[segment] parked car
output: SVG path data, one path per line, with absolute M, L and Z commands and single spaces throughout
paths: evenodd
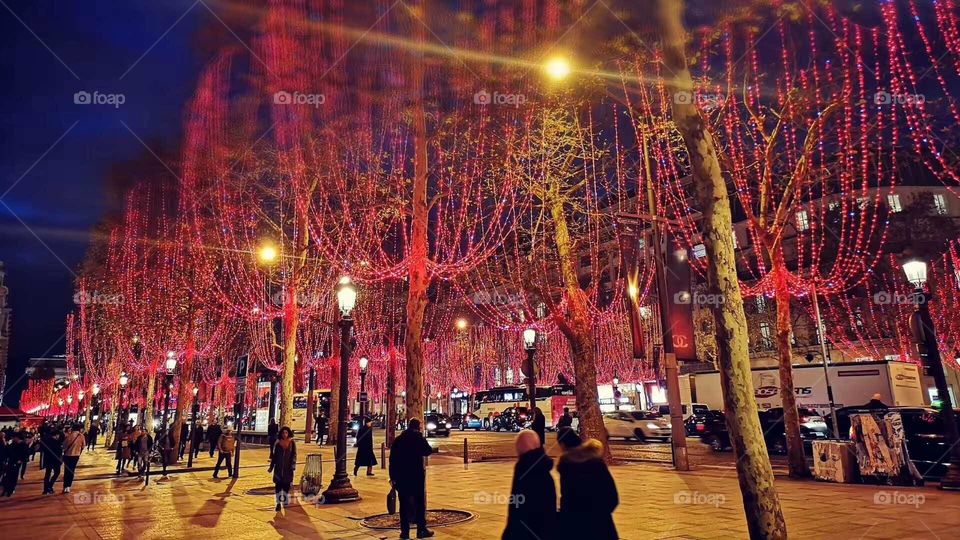
M 887 411 L 900 413 L 910 459 L 924 478 L 931 479 L 939 479 L 945 475 L 949 464 L 949 455 L 943 419 L 939 410 L 927 407 L 889 407 Z M 840 438 L 851 438 L 850 415 L 854 413 L 875 413 L 880 411 L 867 409 L 860 406 L 842 408 L 836 410 Z M 959 415 L 960 410 L 955 409 Z
M 787 450 L 786 436 L 782 408 L 776 408 L 759 412 L 759 419 L 768 451 L 775 454 L 785 454 Z M 705 421 L 703 430 L 700 435 L 703 442 L 711 446 L 714 451 L 722 451 L 730 448 L 729 435 L 723 413 L 715 411 Z M 799 407 L 801 437 L 805 446 L 809 447 L 814 440 L 823 440 L 828 438 L 828 428 L 826 422 L 815 410 Z
M 527 412 L 527 407 L 508 407 L 498 415 L 491 418 L 491 428 L 495 431 L 521 431 L 529 422 L 529 416 Z
M 707 405 L 700 403 L 696 403 L 692 404 L 681 404 L 681 410 L 682 416 L 685 421 L 694 415 L 706 413 L 709 409 Z M 664 417 L 669 418 L 670 416 L 670 409 L 668 404 L 661 404 L 653 406 L 652 411 Z
M 350 437 L 354 437 L 357 435 L 360 425 L 360 420 L 359 415 L 350 415 L 350 419 L 348 423 L 347 436 Z
M 429 413 L 425 415 L 425 426 L 424 433 L 426 437 L 436 436 L 449 437 L 450 433 L 451 423 L 449 419 L 446 415 L 439 413 Z
M 463 431 L 467 429 L 481 430 L 483 426 L 481 419 L 476 415 L 472 414 L 464 414 L 458 413 L 450 416 L 451 428 Z
M 621 411 L 604 414 L 603 419 L 604 425 L 610 437 L 621 437 L 625 439 L 636 439 L 641 441 L 652 439 L 670 440 L 671 434 L 671 427 L 669 419 L 650 411 Z

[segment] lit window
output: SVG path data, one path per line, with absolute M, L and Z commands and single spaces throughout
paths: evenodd
M 761 342 L 763 349 L 770 349 L 773 347 L 772 332 L 771 328 L 769 323 L 763 322 L 760 324 Z
M 809 219 L 807 211 L 801 210 L 796 213 L 796 222 L 798 230 L 805 231 L 809 229 Z
M 760 295 L 755 298 L 756 308 L 758 313 L 764 313 L 766 310 L 766 298 L 764 295 Z
M 902 207 L 900 201 L 899 194 L 889 194 L 887 197 L 887 201 L 889 209 L 891 213 L 898 213 L 902 211 Z
M 938 215 L 947 215 L 947 207 L 946 200 L 943 194 L 934 194 L 933 197 L 934 207 Z
M 705 245 L 701 243 L 694 246 L 693 249 L 694 256 L 699 259 L 706 256 L 706 252 Z
M 733 246 L 735 249 L 739 248 L 737 234 L 735 228 L 732 232 L 732 236 Z

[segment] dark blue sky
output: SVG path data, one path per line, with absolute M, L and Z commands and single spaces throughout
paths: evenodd
M 107 178 L 118 164 L 148 155 L 144 143 L 159 153 L 161 147 L 175 148 L 180 135 L 183 106 L 191 94 L 204 56 L 191 46 L 200 27 L 212 20 L 203 3 L 177 0 L 72 1 L 32 0 L 0 0 L 1 78 L 0 118 L 3 136 L 0 155 L 0 260 L 5 262 L 13 312 L 13 332 L 8 385 L 18 381 L 27 357 L 64 353 L 64 319 L 72 306 L 74 275 L 90 242 L 90 230 L 111 207 Z M 74 93 L 124 94 L 124 105 L 74 104 Z M 122 168 L 113 181 L 124 182 Z

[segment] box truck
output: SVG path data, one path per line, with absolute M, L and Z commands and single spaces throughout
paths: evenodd
M 866 404 L 874 394 L 879 394 L 881 401 L 890 406 L 925 406 L 923 386 L 918 366 L 911 363 L 895 361 L 871 361 L 865 362 L 831 364 L 828 368 L 836 408 Z M 829 414 L 829 404 L 826 381 L 822 364 L 793 366 L 794 386 L 798 406 L 814 409 L 823 414 Z M 684 403 L 704 403 L 712 409 L 723 410 L 723 399 L 718 371 L 682 375 L 681 394 Z M 781 407 L 779 370 L 774 368 L 753 368 L 752 375 L 756 401 L 760 410 Z

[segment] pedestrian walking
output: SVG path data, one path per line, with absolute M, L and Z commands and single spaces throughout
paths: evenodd
M 81 425 L 74 425 L 66 435 L 64 440 L 63 465 L 64 463 L 63 486 L 63 493 L 69 493 L 75 476 L 77 466 L 81 455 L 86 445 L 85 439 Z
M 371 421 L 367 418 L 362 418 L 360 427 L 358 429 L 355 445 L 357 449 L 355 459 L 354 476 L 357 476 L 360 467 L 367 467 L 366 476 L 375 476 L 373 472 L 373 466 L 378 464 L 374 450 L 373 431 Z
M 153 438 L 143 426 L 138 426 L 134 444 L 134 450 L 136 457 L 136 465 L 138 477 L 143 477 L 147 469 L 152 451 L 153 447 Z
M 425 467 L 424 459 L 432 453 L 432 449 L 421 432 L 421 420 L 411 418 L 407 427 L 393 442 L 389 464 L 390 480 L 398 495 L 400 506 L 401 539 L 409 539 L 411 521 L 415 523 L 417 528 L 417 538 L 426 538 L 434 536 L 434 532 L 427 529 L 426 522 Z
M 552 476 L 553 460 L 546 454 L 537 434 L 530 430 L 523 430 L 517 436 L 515 444 L 518 459 L 515 465 L 510 497 L 508 503 L 508 514 L 506 527 L 502 536 L 503 540 L 537 540 L 555 537 L 554 528 L 556 524 L 557 500 L 556 487 Z
M 173 456 L 174 448 L 174 442 L 173 438 L 174 428 L 172 425 L 168 430 L 162 431 L 158 440 L 162 469 L 162 476 L 167 477 L 167 468 Z
M 545 444 L 545 435 L 546 423 L 545 417 L 542 411 L 538 406 L 533 409 L 533 418 L 531 422 L 531 429 L 538 435 L 541 446 Z
M 275 444 L 278 438 L 279 427 L 275 419 L 270 419 L 268 426 L 268 445 L 270 450 L 270 454 L 272 455 L 272 451 Z
M 28 447 L 24 441 L 21 433 L 15 432 L 12 437 L 11 442 L 6 448 L 6 458 L 5 465 L 3 469 L 3 477 L 0 485 L 2 489 L 0 496 L 12 497 L 16 489 L 20 475 L 21 468 L 28 457 Z
M 87 435 L 87 450 L 91 451 L 95 450 L 97 444 L 97 440 L 100 432 L 98 426 L 94 423 L 92 423 Z
M 189 433 L 189 426 L 186 422 L 182 422 L 180 430 L 179 447 L 179 451 L 178 455 L 180 460 L 183 459 L 187 444 Z
M 618 493 L 613 479 L 603 458 L 603 444 L 594 439 L 583 440 L 569 427 L 558 432 L 558 440 L 564 451 L 559 460 L 557 470 L 560 475 L 560 506 L 558 523 L 555 538 L 564 539 L 577 539 L 588 538 L 602 540 L 614 540 L 619 537 L 611 514 L 619 504 Z
M 321 409 L 320 413 L 316 419 L 317 432 L 316 439 L 318 445 L 325 445 L 329 432 L 329 420 Z
M 129 465 L 133 455 L 133 450 L 132 445 L 134 440 L 132 428 L 127 428 L 121 432 L 120 436 L 117 443 L 116 456 L 117 464 L 116 475 L 121 476 Z
M 202 425 L 196 425 L 193 431 L 191 439 L 191 451 L 193 454 L 194 459 L 198 458 L 200 450 L 200 447 L 205 437 L 204 429 Z
M 223 433 L 221 426 L 218 424 L 213 424 L 207 431 L 207 436 L 209 447 L 209 456 L 212 458 L 214 454 L 218 447 L 220 438 Z
M 58 432 L 49 432 L 46 437 L 42 442 L 42 454 L 41 458 L 44 464 L 45 473 L 43 495 L 54 494 L 54 487 L 61 473 L 63 458 L 63 445 L 64 441 L 63 434 Z
M 272 448 L 268 472 L 273 472 L 273 480 L 275 487 L 276 511 L 280 512 L 282 507 L 289 506 L 289 495 L 294 478 L 297 455 L 295 442 L 292 431 L 289 427 L 285 426 L 278 430 L 278 438 Z
M 231 429 L 229 427 L 219 438 L 217 442 L 217 447 L 219 454 L 218 460 L 213 473 L 213 478 L 218 478 L 219 471 L 222 463 L 226 462 L 226 468 L 229 476 L 233 476 L 233 453 L 235 449 L 236 441 Z

